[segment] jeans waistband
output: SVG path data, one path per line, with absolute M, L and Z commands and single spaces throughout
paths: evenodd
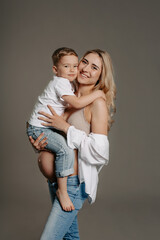
M 67 180 L 67 184 L 71 186 L 79 185 L 80 184 L 79 179 L 77 175 L 73 176 L 68 176 Z M 52 186 L 56 188 L 57 188 L 57 182 L 55 182 L 51 183 L 48 179 L 48 185 L 51 187 Z
M 78 175 L 74 175 L 76 176 L 68 176 L 67 180 L 67 184 L 72 185 L 78 185 L 80 183 L 79 180 Z

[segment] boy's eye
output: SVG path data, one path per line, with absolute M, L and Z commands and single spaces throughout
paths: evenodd
M 64 65 L 65 68 L 69 67 L 67 66 L 69 65 Z
M 78 66 L 79 65 L 75 65 L 74 68 L 77 68 Z

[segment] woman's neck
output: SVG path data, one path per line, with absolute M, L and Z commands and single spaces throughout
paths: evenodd
M 95 86 L 89 85 L 80 85 L 79 83 L 78 89 L 77 93 L 78 91 L 78 96 L 82 96 L 90 94 L 93 90 L 93 87 Z

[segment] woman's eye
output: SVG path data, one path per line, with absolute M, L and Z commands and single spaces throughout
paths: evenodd
M 82 63 L 87 64 L 87 61 L 83 60 L 82 59 Z
M 97 68 L 93 66 L 92 69 L 97 70 Z

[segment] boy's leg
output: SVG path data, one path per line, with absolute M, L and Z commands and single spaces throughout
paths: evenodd
M 35 139 L 42 133 L 44 133 L 44 137 L 47 137 L 47 141 L 48 143 L 46 147 L 46 149 L 47 149 L 56 154 L 55 164 L 56 168 L 56 176 L 59 177 L 63 177 L 71 175 L 74 171 L 74 153 L 73 149 L 69 148 L 67 144 L 66 139 L 61 135 L 56 132 L 55 132 L 48 128 L 44 128 L 36 127 L 29 125 L 29 127 L 27 130 L 27 132 L 28 136 L 32 136 L 34 140 Z
M 47 141 L 48 143 L 46 147 L 48 149 L 56 154 L 55 164 L 57 181 L 58 181 L 58 188 L 57 195 L 62 206 L 63 210 L 68 211 L 74 210 L 74 206 L 69 197 L 67 191 L 67 176 L 73 173 L 74 171 L 73 164 L 74 166 L 74 151 L 68 147 L 66 140 L 63 136 L 47 128 L 43 128 L 35 127 L 31 126 L 32 132 L 32 136 L 35 140 L 43 131 L 45 137 L 47 137 Z M 42 163 L 41 161 L 41 170 L 44 175 L 44 170 L 48 168 L 48 163 L 44 158 Z
M 65 138 L 59 134 L 50 130 L 51 131 L 52 131 L 49 135 L 46 135 L 46 131 L 44 131 L 44 132 L 48 139 L 47 138 L 48 143 L 46 147 L 50 150 L 55 152 L 56 154 L 55 165 L 58 188 L 56 193 L 61 205 L 62 209 L 66 211 L 71 211 L 75 209 L 73 204 L 69 197 L 68 193 L 67 192 L 67 176 L 73 173 L 74 169 L 73 167 L 74 161 L 74 151 L 68 147 L 67 143 Z M 54 146 L 52 146 L 52 145 L 54 141 Z
M 54 161 L 55 157 L 53 153 L 45 151 L 41 151 L 38 156 L 38 165 L 40 170 L 44 176 L 52 182 L 55 181 L 56 177 L 55 176 L 55 170 Z M 27 124 L 27 135 L 32 137 L 35 141 L 37 137 L 42 133 L 44 128 L 41 128 L 30 125 L 28 126 Z M 45 136 L 42 138 L 43 139 Z

